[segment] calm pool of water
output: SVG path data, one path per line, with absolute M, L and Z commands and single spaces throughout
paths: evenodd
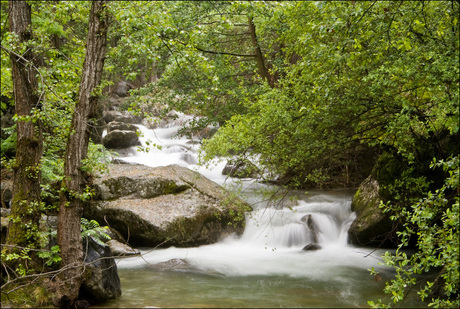
M 390 274 L 383 273 L 381 281 L 375 281 L 367 270 L 357 267 L 332 267 L 327 278 L 296 277 L 284 275 L 265 275 L 231 276 L 206 271 L 186 270 L 170 270 L 162 271 L 148 266 L 131 269 L 122 267 L 119 271 L 123 294 L 120 298 L 108 302 L 100 306 L 109 308 L 182 307 L 193 308 L 217 308 L 232 307 L 259 308 L 278 307 L 282 308 L 357 307 L 367 307 L 367 300 L 375 300 L 379 298 L 388 298 L 382 291 L 385 281 Z M 424 307 L 413 295 L 404 303 L 404 307 Z

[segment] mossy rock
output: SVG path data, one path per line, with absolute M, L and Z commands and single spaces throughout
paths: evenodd
M 187 247 L 215 243 L 220 239 L 233 233 L 239 234 L 243 233 L 245 222 L 245 212 L 251 210 L 249 205 L 220 186 L 196 172 L 180 166 L 174 165 L 155 168 L 140 165 L 116 164 L 111 167 L 110 173 L 95 181 L 95 185 L 100 196 L 84 209 L 84 217 L 100 222 L 104 222 L 121 233 L 124 239 L 134 246 L 176 246 Z
M 239 160 L 235 161 L 229 161 L 226 165 L 222 171 L 222 175 L 229 175 L 230 177 L 243 178 L 256 178 L 260 176 L 259 173 L 259 169 L 253 163 L 248 160 Z
M 363 246 L 377 246 L 392 247 L 395 245 L 392 243 L 393 235 L 393 223 L 387 214 L 383 213 L 382 209 L 379 207 L 381 199 L 379 192 L 379 182 L 370 175 L 360 186 L 353 198 L 351 208 L 356 214 L 356 218 L 353 222 L 348 232 L 350 242 L 353 244 Z

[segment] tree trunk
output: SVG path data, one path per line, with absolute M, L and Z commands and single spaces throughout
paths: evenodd
M 87 154 L 89 141 L 88 118 L 95 106 L 97 99 L 93 94 L 96 87 L 100 84 L 106 51 L 106 41 L 108 25 L 108 20 L 105 8 L 106 1 L 93 1 L 90 13 L 86 52 L 79 92 L 71 125 L 71 133 L 68 140 L 65 157 L 64 170 L 65 177 L 60 197 L 60 210 L 58 218 L 58 242 L 61 252 L 63 272 L 60 277 L 55 302 L 59 307 L 69 307 L 75 305 L 83 277 L 83 251 L 81 233 L 82 196 L 86 187 L 86 176 L 82 168 L 82 163 Z
M 40 123 L 39 119 L 28 119 L 20 118 L 32 116 L 33 108 L 40 108 L 40 101 L 37 91 L 36 68 L 33 64 L 34 56 L 30 47 L 22 56 L 13 52 L 9 52 L 12 64 L 12 74 L 15 108 L 15 112 L 19 118 L 17 122 L 17 143 L 15 163 L 13 169 L 13 195 L 11 207 L 11 213 L 12 219 L 9 224 L 7 243 L 9 252 L 21 251 L 19 247 L 33 247 L 37 242 L 37 234 L 40 215 L 40 160 L 42 155 L 43 143 Z M 31 8 L 26 1 L 9 1 L 9 7 L 10 11 L 9 16 L 10 31 L 17 34 L 20 43 L 25 45 L 32 39 L 31 26 Z M 18 246 L 14 248 L 10 246 Z
M 274 86 L 274 81 L 267 68 L 265 64 L 264 58 L 260 47 L 256 33 L 256 29 L 254 24 L 253 19 L 250 15 L 248 18 L 249 30 L 251 38 L 251 39 L 255 52 L 259 73 L 260 76 L 269 83 L 270 87 L 273 88 Z

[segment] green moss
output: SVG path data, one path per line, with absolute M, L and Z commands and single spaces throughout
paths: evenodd
M 11 284 L 4 288 L 2 288 L 1 295 L 1 307 L 4 308 L 10 307 L 15 308 L 31 308 L 48 307 L 52 307 L 52 303 L 54 295 L 48 282 L 44 280 L 39 280 L 36 282 L 23 282 L 19 284 Z
M 394 156 L 387 152 L 384 152 L 379 158 L 372 172 L 372 175 L 377 181 L 380 184 L 379 193 L 383 200 L 387 201 L 392 197 L 387 187 L 394 183 L 395 179 L 399 179 L 401 177 L 401 173 L 408 168 L 405 164 L 394 157 Z

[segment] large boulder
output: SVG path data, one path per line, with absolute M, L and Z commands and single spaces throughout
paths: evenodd
M 86 299 L 91 303 L 98 303 L 119 297 L 122 293 L 121 289 L 121 285 L 117 270 L 117 266 L 112 256 L 111 250 L 108 245 L 96 240 L 92 237 L 85 237 L 83 246 L 86 250 L 84 263 L 85 261 L 86 274 L 85 278 L 80 289 L 80 298 Z
M 103 140 L 103 144 L 106 148 L 111 149 L 115 149 L 126 148 L 134 146 L 141 146 L 138 135 L 135 131 L 121 130 L 113 130 L 104 136 Z
M 249 206 L 241 200 L 231 195 L 220 186 L 198 173 L 183 167 L 175 165 L 153 168 L 141 165 L 121 164 L 113 164 L 110 169 L 110 173 L 95 180 L 96 199 L 90 207 L 86 207 L 84 216 L 102 222 L 106 222 L 113 228 L 120 232 L 125 239 L 132 245 L 143 246 L 194 246 L 213 243 L 225 236 L 235 233 L 240 234 L 244 229 L 244 211 L 249 210 Z
M 107 129 L 107 133 L 109 133 L 115 130 L 128 131 L 132 131 L 136 132 L 137 131 L 137 127 L 134 125 L 130 123 L 126 123 L 117 121 L 111 121 L 111 122 L 107 124 L 106 129 Z
M 352 244 L 363 246 L 379 246 L 390 247 L 394 246 L 392 240 L 394 231 L 393 224 L 388 214 L 385 214 L 379 206 L 382 199 L 379 193 L 379 183 L 371 175 L 367 179 L 362 182 L 352 201 L 351 208 L 356 214 L 356 218 L 351 225 L 348 232 L 349 240 Z

